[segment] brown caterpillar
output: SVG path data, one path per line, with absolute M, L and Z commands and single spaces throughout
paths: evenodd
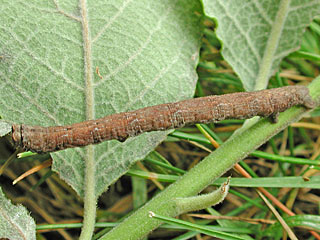
M 147 107 L 133 111 L 113 114 L 96 120 L 91 120 L 64 126 L 43 127 L 39 126 L 18 125 L 16 124 L 12 126 L 12 138 L 15 144 L 21 147 L 25 150 L 30 150 L 34 152 L 43 153 L 56 151 L 68 148 L 85 146 L 90 144 L 94 144 L 113 139 L 123 141 L 130 137 L 136 136 L 144 132 L 168 130 L 198 123 L 204 123 L 215 122 L 227 119 L 246 119 L 254 116 L 273 117 L 291 107 L 295 105 L 302 105 L 308 108 L 315 108 L 315 103 L 310 97 L 308 88 L 301 86 L 287 86 L 273 89 L 250 92 L 243 92 L 221 95 L 210 96 L 163 104 Z

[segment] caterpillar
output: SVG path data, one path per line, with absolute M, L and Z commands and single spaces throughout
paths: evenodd
M 311 108 L 315 107 L 315 103 L 310 97 L 308 88 L 303 86 L 287 86 L 285 87 L 249 92 L 241 92 L 190 99 L 172 103 L 168 103 L 147 107 L 132 111 L 112 114 L 102 118 L 94 120 L 90 120 L 70 125 L 45 127 L 39 126 L 31 126 L 23 124 L 14 124 L 12 127 L 12 138 L 15 145 L 19 146 L 26 150 L 40 153 L 44 153 L 62 150 L 67 148 L 80 147 L 113 139 L 124 141 L 128 138 L 136 136 L 145 132 L 165 130 L 179 128 L 197 123 L 202 123 L 217 122 L 226 119 L 247 119 L 254 116 L 269 117 L 275 117 L 279 113 L 295 105 L 302 105 L 307 108 Z

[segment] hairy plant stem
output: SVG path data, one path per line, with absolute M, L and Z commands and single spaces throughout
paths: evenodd
M 272 68 L 274 61 L 279 42 L 283 33 L 283 29 L 285 22 L 287 18 L 288 10 L 290 7 L 291 0 L 281 0 L 274 23 L 271 30 L 263 56 L 262 60 L 260 64 L 260 69 L 257 78 L 256 83 L 253 90 L 259 90 L 266 89 L 269 81 L 270 76 L 272 72 Z
M 79 240 L 84 240 L 91 239 L 94 230 L 96 214 L 96 202 L 97 200 L 95 190 L 95 171 L 94 150 L 94 146 L 90 145 L 86 147 L 86 157 L 85 176 L 84 197 L 84 214 L 83 225 L 80 237 Z
M 154 229 L 160 225 L 161 221 L 149 218 L 149 211 L 162 215 L 174 217 L 177 213 L 170 202 L 173 198 L 186 197 L 195 195 L 215 180 L 229 169 L 235 164 L 290 124 L 300 119 L 307 110 L 303 107 L 294 107 L 279 115 L 278 124 L 271 123 L 268 119 L 262 119 L 256 123 L 247 130 L 228 140 L 196 166 L 183 176 L 177 181 L 152 199 L 148 203 L 126 219 L 116 227 L 100 239 L 141 239 Z M 320 101 L 320 77 L 312 82 L 309 87 L 311 96 L 319 103 Z
M 94 231 L 95 220 L 96 214 L 96 203 L 97 199 L 95 191 L 95 185 L 96 187 L 95 178 L 95 163 L 94 148 L 92 145 L 86 147 L 85 166 L 85 175 L 84 198 L 84 214 L 83 225 L 80 236 L 79 240 L 84 240 L 91 239 Z M 86 120 L 94 119 L 94 99 L 93 88 L 92 57 L 91 42 L 92 42 L 90 33 L 88 11 L 87 0 L 80 0 L 80 8 L 82 28 L 83 45 L 84 53 L 84 59 L 85 81 L 86 89 L 85 93 L 86 99 Z

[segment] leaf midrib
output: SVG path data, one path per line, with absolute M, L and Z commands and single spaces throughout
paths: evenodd
M 259 71 L 257 77 L 256 84 L 252 90 L 261 90 L 267 87 L 274 60 L 283 30 L 287 17 L 290 6 L 291 0 L 282 0 L 279 5 L 278 11 L 272 26 L 269 38 L 267 39 L 267 43 L 266 47 L 264 51 L 263 57 L 259 67 Z
M 80 5 L 81 3 L 81 14 L 82 34 L 83 38 L 84 60 L 84 73 L 85 87 L 86 109 L 86 120 L 89 120 L 94 119 L 94 113 L 93 84 L 93 80 L 92 63 L 92 59 L 91 40 L 89 28 L 88 15 L 86 0 L 81 0 Z
M 94 159 L 95 151 L 93 146 L 90 145 L 85 148 L 85 161 L 84 202 L 84 214 L 83 227 L 79 239 L 91 239 L 94 228 L 96 213 L 96 203 L 97 199 L 95 189 L 96 188 L 95 173 L 96 171 Z M 84 58 L 84 74 L 85 88 L 86 116 L 86 120 L 94 119 L 94 107 L 93 80 L 92 61 L 91 38 L 89 28 L 87 0 L 80 0 L 81 12 L 82 34 L 83 38 Z

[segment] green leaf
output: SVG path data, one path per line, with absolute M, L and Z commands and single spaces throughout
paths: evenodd
M 36 239 L 35 228 L 36 226 L 34 220 L 30 216 L 28 212 L 24 207 L 20 205 L 16 206 L 11 203 L 5 196 L 0 187 L 0 238 L 14 239 L 17 240 L 23 239 L 23 240 L 27 239 L 29 240 Z
M 171 225 L 175 225 L 183 229 L 187 229 L 191 231 L 196 231 L 219 239 L 234 240 L 244 240 L 248 238 L 240 236 L 239 236 L 221 231 L 218 231 L 213 228 L 209 226 L 205 226 L 197 224 L 192 223 L 178 219 L 165 216 L 154 213 L 150 211 L 149 214 L 150 217 L 154 218 L 163 222 Z
M 294 176 L 290 177 L 266 177 L 247 179 L 249 178 L 232 178 L 230 182 L 230 186 L 237 187 L 263 187 L 280 188 L 284 188 L 286 187 L 291 188 L 307 188 L 320 189 L 320 176 L 313 176 L 308 179 L 309 180 L 304 180 L 303 177 L 299 177 Z M 220 185 L 227 178 L 218 178 L 214 183 L 214 185 Z
M 293 216 L 285 217 L 284 219 L 288 225 L 288 226 L 293 227 L 306 227 L 313 230 L 320 231 L 320 216 L 316 215 L 297 215 Z M 265 234 L 272 236 L 274 233 L 281 232 L 282 227 L 280 223 L 278 222 L 275 223 L 265 230 Z
M 203 0 L 204 10 L 208 16 L 216 19 L 218 24 L 217 35 L 223 43 L 223 49 L 222 53 L 225 58 L 239 76 L 244 86 L 247 91 L 257 90 L 266 88 L 269 78 L 274 73 L 282 59 L 290 53 L 298 49 L 301 41 L 304 30 L 314 16 L 319 15 L 320 9 L 320 2 L 317 0 L 266 0 L 257 1 L 245 0 L 240 1 L 234 0 L 227 1 L 221 0 Z
M 188 0 L 182 1 L 162 0 L 110 1 L 100 0 L 87 2 L 63 0 L 59 1 L 2 1 L 0 9 L 0 53 L 2 57 L 0 61 L 0 113 L 7 121 L 37 125 L 63 125 L 101 117 L 117 112 L 127 111 L 151 105 L 175 101 L 192 97 L 197 79 L 195 68 L 198 58 L 201 30 L 201 18 L 202 8 L 198 1 Z M 112 183 L 125 173 L 134 162 L 143 158 L 163 140 L 168 132 L 152 132 L 130 139 L 123 143 L 112 141 L 85 148 L 70 149 L 52 154 L 53 160 L 53 169 L 83 197 L 85 186 L 91 187 L 95 186 L 95 195 L 99 196 Z M 95 177 L 85 181 L 85 165 L 87 169 L 86 175 Z
M 311 176 L 308 180 L 304 180 L 303 177 L 297 176 L 290 176 L 288 177 L 273 177 L 247 178 L 232 178 L 230 181 L 230 186 L 235 187 L 264 187 L 281 188 L 285 187 L 290 188 L 307 188 L 320 189 L 320 176 Z M 151 177 L 159 181 L 164 182 L 174 182 L 178 180 L 180 176 L 174 175 L 169 175 L 153 173 L 151 174 L 144 171 L 132 169 L 127 172 L 128 175 L 148 179 Z M 227 179 L 225 178 L 220 178 L 215 181 L 212 184 L 216 186 L 223 184 Z
M 0 137 L 2 137 L 10 133 L 11 131 L 11 125 L 7 123 L 4 121 L 0 120 Z

